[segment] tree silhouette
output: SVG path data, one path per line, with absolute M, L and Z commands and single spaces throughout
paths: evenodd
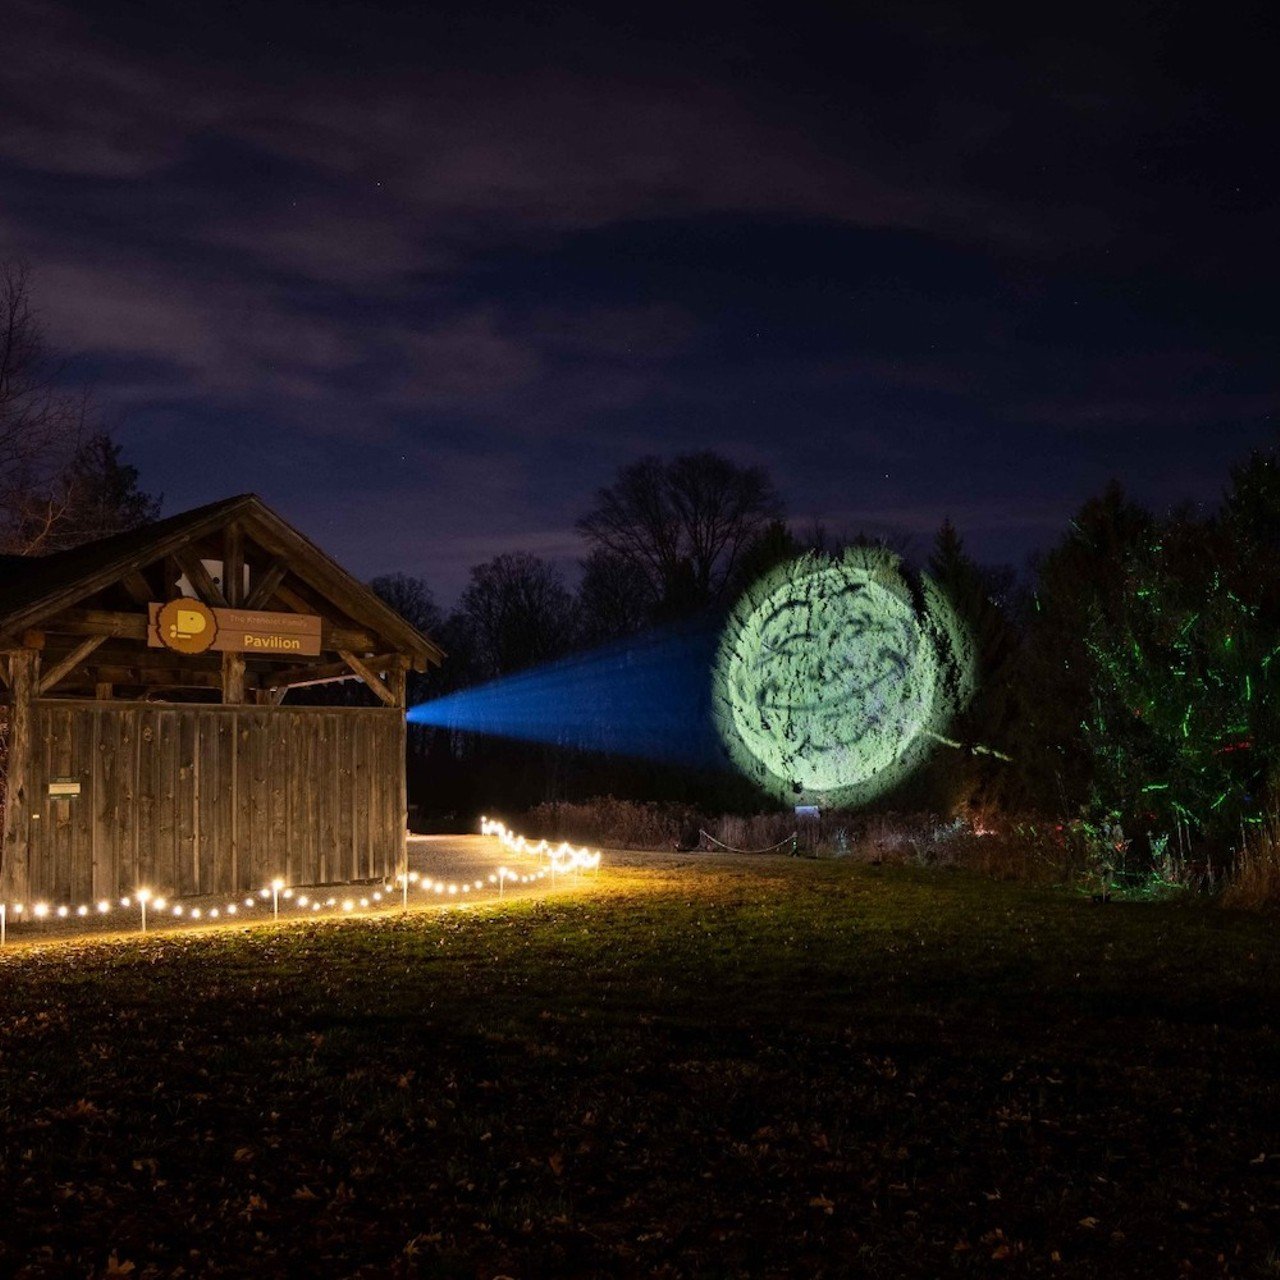
M 634 569 L 645 586 L 647 606 L 655 618 L 681 616 L 724 601 L 736 583 L 735 571 L 743 551 L 782 511 L 782 503 L 763 468 L 741 466 L 713 452 L 698 452 L 666 461 L 650 456 L 624 467 L 613 484 L 598 491 L 596 506 L 576 523 L 593 550 L 606 552 Z

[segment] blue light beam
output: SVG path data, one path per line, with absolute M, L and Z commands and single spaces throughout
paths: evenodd
M 710 712 L 710 674 L 718 636 L 715 627 L 685 628 L 674 631 L 654 632 L 444 696 L 408 709 L 408 723 L 552 744 L 568 748 L 704 767 L 725 764 Z

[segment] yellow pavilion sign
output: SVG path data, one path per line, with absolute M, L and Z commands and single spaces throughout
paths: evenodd
M 162 604 L 149 604 L 148 647 L 163 647 L 185 654 L 199 654 L 207 651 L 312 656 L 321 654 L 321 619 L 314 615 L 268 612 L 231 608 L 212 608 L 197 600 L 184 598 Z

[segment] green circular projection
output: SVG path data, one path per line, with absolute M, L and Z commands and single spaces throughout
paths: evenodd
M 843 806 L 862 804 L 904 779 L 922 760 L 972 688 L 972 656 L 968 636 L 941 591 L 923 574 L 909 581 L 897 556 L 881 549 L 853 548 L 837 559 L 811 554 L 783 566 L 754 585 L 735 605 L 720 642 L 715 675 L 715 708 L 719 732 L 736 764 L 765 790 L 787 802 Z

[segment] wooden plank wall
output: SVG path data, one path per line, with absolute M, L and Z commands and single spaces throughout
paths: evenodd
M 0 897 L 8 901 L 88 902 L 130 894 L 143 885 L 169 897 L 256 891 L 277 875 L 296 886 L 395 876 L 401 864 L 405 825 L 403 712 L 395 708 L 275 707 L 155 704 L 46 699 L 34 702 L 27 866 L 4 867 Z M 79 779 L 82 794 L 72 799 L 50 798 L 47 785 L 52 778 Z

